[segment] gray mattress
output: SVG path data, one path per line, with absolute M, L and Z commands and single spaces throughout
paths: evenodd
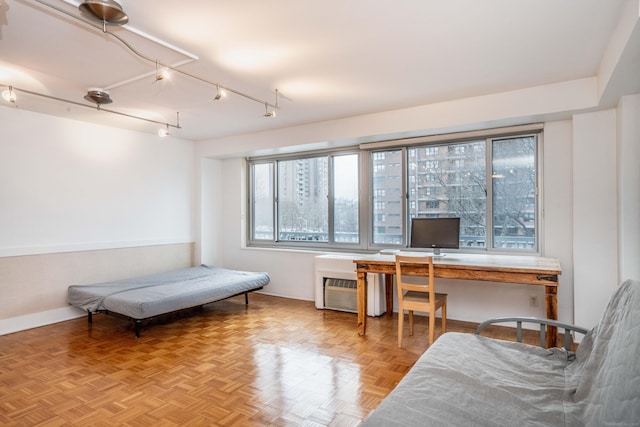
M 202 305 L 261 288 L 269 283 L 270 277 L 268 273 L 231 270 L 209 266 L 200 266 L 135 278 L 88 285 L 73 285 L 68 287 L 68 300 L 70 304 L 90 312 L 107 311 L 117 313 L 138 320 Z
M 640 426 L 640 364 L 637 359 L 640 352 L 640 282 L 628 280 L 615 293 L 603 314 L 599 324 L 584 337 L 575 355 L 558 348 L 545 349 L 524 344 L 497 340 L 476 335 L 449 332 L 441 336 L 421 357 L 398 385 L 368 417 L 363 426 L 531 426 Z

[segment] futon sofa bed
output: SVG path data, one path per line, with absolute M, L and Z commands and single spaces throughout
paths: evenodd
M 565 334 L 575 331 L 586 332 L 575 353 L 565 348 L 544 348 L 526 344 L 484 337 L 479 334 L 445 333 L 424 353 L 397 386 L 370 415 L 363 424 L 367 427 L 378 426 L 578 426 L 640 426 L 640 282 L 629 280 L 620 286 L 612 297 L 597 326 L 589 331 L 568 326 Z M 519 320 L 534 323 L 534 319 L 524 318 Z
M 204 265 L 145 276 L 102 283 L 83 285 L 73 285 L 68 287 L 68 303 L 86 311 L 88 315 L 88 322 L 92 324 L 92 315 L 96 313 L 117 314 L 133 320 L 135 326 L 135 335 L 139 338 L 141 323 L 154 317 L 204 305 L 238 295 L 245 294 L 245 304 L 248 304 L 248 293 L 261 289 L 271 281 L 268 273 L 233 270 Z

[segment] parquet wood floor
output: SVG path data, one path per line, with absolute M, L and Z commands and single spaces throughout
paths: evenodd
M 316 309 L 313 302 L 286 299 L 251 293 L 247 307 L 242 296 L 211 304 L 199 312 L 157 320 L 145 327 L 140 338 L 136 340 L 131 322 L 116 317 L 96 315 L 92 327 L 82 318 L 0 337 L 0 426 L 116 426 L 356 426 L 392 390 L 427 347 L 427 318 L 417 317 L 414 336 L 405 335 L 402 349 L 397 349 L 397 319 L 369 318 L 366 338 L 356 335 L 356 314 Z M 476 324 L 448 321 L 449 331 L 473 332 Z M 500 336 L 506 328 L 495 327 L 488 335 Z M 525 339 L 535 341 L 535 334 Z

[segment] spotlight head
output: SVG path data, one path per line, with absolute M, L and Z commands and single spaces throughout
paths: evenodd
M 158 71 L 155 78 L 157 82 L 158 81 L 171 78 L 170 77 L 170 73 L 169 70 L 165 69 L 158 70 Z
M 158 130 L 158 136 L 162 138 L 169 136 L 170 132 L 169 134 L 168 124 L 166 128 L 162 128 Z
M 10 86 L 8 90 L 3 91 L 2 96 L 5 101 L 15 104 L 17 100 L 17 97 L 11 86 Z
M 217 92 L 214 98 L 214 100 L 219 100 L 226 97 L 226 92 L 224 89 L 220 89 L 218 86 Z

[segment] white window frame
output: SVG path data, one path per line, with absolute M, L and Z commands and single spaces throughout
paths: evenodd
M 248 181 L 248 196 L 247 245 L 261 247 L 301 248 L 317 250 L 377 251 L 384 248 L 399 248 L 406 247 L 408 226 L 407 162 L 406 147 L 423 146 L 429 151 L 431 144 L 446 145 L 482 137 L 485 141 L 530 135 L 536 135 L 536 175 L 535 246 L 533 250 L 493 248 L 491 200 L 491 182 L 487 180 L 487 207 L 485 247 L 481 248 L 460 247 L 460 252 L 539 253 L 543 252 L 543 230 L 542 157 L 543 124 L 528 125 L 463 133 L 369 143 L 354 147 L 316 152 L 303 152 L 280 156 L 247 158 Z M 273 202 L 274 239 L 270 240 L 253 239 L 253 208 L 252 193 L 253 187 L 252 164 L 273 162 L 273 190 L 278 195 L 277 168 L 277 160 L 307 159 L 316 156 L 336 156 L 352 153 L 359 153 L 359 241 L 358 244 L 333 242 L 332 208 L 333 194 L 332 187 L 335 183 L 329 181 L 329 242 L 310 242 L 278 241 L 277 200 Z M 373 208 L 373 172 L 375 165 L 385 160 L 385 149 L 402 148 L 404 153 L 402 164 L 388 164 L 382 168 L 401 166 L 403 179 L 402 191 L 405 196 L 402 217 L 403 240 L 401 244 L 393 245 L 373 243 L 373 216 L 385 213 Z M 487 144 L 487 171 L 491 168 L 491 147 Z M 329 161 L 329 176 L 332 176 L 331 161 Z

